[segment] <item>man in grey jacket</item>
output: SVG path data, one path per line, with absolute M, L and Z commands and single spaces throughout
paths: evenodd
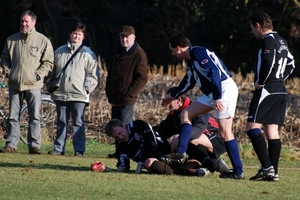
M 8 135 L 5 147 L 0 150 L 3 153 L 12 153 L 16 152 L 20 136 L 20 124 L 19 120 L 20 108 L 22 104 L 24 98 L 28 105 L 29 118 L 28 135 L 27 141 L 28 141 L 29 154 L 41 154 L 40 148 L 41 144 L 40 116 L 41 94 L 41 89 L 43 86 L 43 80 L 53 68 L 53 61 L 54 57 L 53 48 L 49 39 L 35 30 L 35 26 L 37 17 L 32 11 L 28 10 L 22 13 L 20 21 L 20 32 L 14 34 L 8 37 L 1 56 L 1 65 L 4 73 L 8 79 L 9 91 L 9 112 Z

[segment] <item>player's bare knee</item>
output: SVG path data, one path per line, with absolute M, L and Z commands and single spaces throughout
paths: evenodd
M 144 167 L 148 170 L 149 170 L 154 161 L 159 161 L 155 158 L 149 158 L 147 159 L 146 159 L 144 163 Z

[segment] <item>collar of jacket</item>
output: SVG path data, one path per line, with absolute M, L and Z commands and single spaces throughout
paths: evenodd
M 127 53 L 122 57 L 126 57 L 132 54 L 133 54 L 133 53 L 135 50 L 138 44 L 139 43 L 135 42 L 134 43 Z M 121 57 L 122 55 L 122 51 L 123 53 L 124 47 L 121 45 L 117 47 L 117 53 L 118 57 Z
M 76 52 L 76 49 L 83 43 L 74 44 L 69 41 L 68 41 L 67 45 L 71 52 L 72 54 L 75 50 Z
M 181 110 L 181 111 L 190 105 L 191 101 L 188 97 L 186 97 L 184 102 L 183 103 Z M 169 114 L 173 116 L 174 115 L 176 111 L 174 109 L 172 112 L 171 110 Z
M 22 32 L 21 30 L 19 31 L 23 34 L 26 41 L 30 38 L 33 33 L 36 32 L 35 27 L 33 27 L 33 29 L 29 32 Z

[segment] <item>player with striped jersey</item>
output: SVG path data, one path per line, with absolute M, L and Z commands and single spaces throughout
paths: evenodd
M 118 141 L 120 141 L 119 147 L 116 152 L 118 159 L 117 167 L 117 171 L 122 172 L 128 172 L 130 168 L 130 159 L 138 163 L 135 173 L 138 174 L 143 170 L 145 160 L 149 158 L 159 158 L 161 155 L 166 154 L 171 152 L 171 145 L 166 139 L 161 137 L 157 131 L 153 130 L 152 126 L 141 120 L 137 120 L 124 124 L 118 119 L 112 119 L 105 125 L 105 132 L 108 136 L 112 137 Z
M 262 40 L 258 55 L 256 71 L 254 81 L 255 90 L 249 107 L 248 120 L 246 130 L 251 142 L 261 164 L 261 167 L 256 175 L 250 178 L 250 180 L 255 180 L 278 181 L 278 166 L 281 149 L 281 142 L 277 127 L 284 124 L 287 98 L 287 93 L 284 82 L 295 68 L 293 56 L 289 51 L 286 41 L 281 37 L 273 29 L 272 21 L 269 15 L 262 11 L 258 10 L 250 14 L 248 18 L 252 32 L 258 40 Z M 267 144 L 261 130 L 264 126 L 264 132 L 268 142 L 268 146 Z
M 226 150 L 230 158 L 233 168 L 233 170 L 227 173 L 223 173 L 220 177 L 223 178 L 244 179 L 243 166 L 240 157 L 237 142 L 232 132 L 232 123 L 235 112 L 236 105 L 238 94 L 238 89 L 228 70 L 222 61 L 218 58 L 214 52 L 207 48 L 200 46 L 192 46 L 188 38 L 182 34 L 174 34 L 169 40 L 169 47 L 173 55 L 180 59 L 184 59 L 188 60 L 188 69 L 187 73 L 180 83 L 178 87 L 164 97 L 161 105 L 166 106 L 170 104 L 170 102 L 194 87 L 196 84 L 203 93 L 200 97 L 181 112 L 181 123 L 179 129 L 179 142 L 177 151 L 170 154 L 164 155 L 165 161 L 169 163 L 186 160 L 187 156 L 186 154 L 187 146 L 192 130 L 191 120 L 196 116 L 214 110 L 215 116 L 219 125 L 220 132 L 225 144 Z

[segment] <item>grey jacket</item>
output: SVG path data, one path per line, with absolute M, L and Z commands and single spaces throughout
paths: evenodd
M 96 55 L 94 53 L 89 47 L 83 46 L 68 65 L 63 75 L 63 79 L 59 89 L 51 94 L 51 98 L 54 100 L 63 101 L 74 101 L 89 102 L 89 94 L 95 89 L 98 84 L 99 78 L 99 69 Z M 71 56 L 74 51 L 80 46 L 78 45 L 73 45 L 69 43 L 60 47 L 55 51 L 54 62 L 54 70 L 51 74 L 49 78 L 53 77 L 54 74 L 57 75 Z
M 1 56 L 1 65 L 3 69 L 3 72 L 9 79 L 8 83 L 10 88 L 11 89 L 19 91 L 42 88 L 43 86 L 43 78 L 49 74 L 47 73 L 53 69 L 53 58 L 54 60 L 53 48 L 49 39 L 34 29 L 29 33 L 27 34 L 20 32 L 14 34 L 7 38 L 6 43 Z M 41 78 L 41 80 L 37 81 L 36 77 L 37 73 Z

